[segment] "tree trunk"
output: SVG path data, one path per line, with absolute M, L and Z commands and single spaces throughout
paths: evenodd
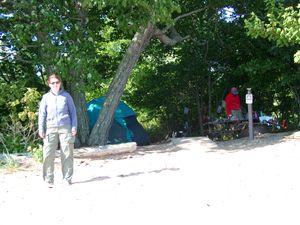
M 198 116 L 198 120 L 199 130 L 200 136 L 203 136 L 204 135 L 203 122 L 203 115 L 202 111 L 203 113 L 202 104 L 203 106 L 202 101 L 202 93 L 200 91 L 198 85 L 196 88 L 196 100 Z
M 154 27 L 150 22 L 146 28 L 142 28 L 141 32 L 137 32 L 134 36 L 119 66 L 115 76 L 111 84 L 107 95 L 101 111 L 96 123 L 93 128 L 88 141 L 89 145 L 105 145 L 107 142 L 109 131 L 111 127 L 113 119 L 114 113 L 119 103 L 124 91 L 127 82 L 132 70 L 139 58 L 141 54 L 148 44 L 154 33 Z
M 298 107 L 299 109 L 300 107 L 300 96 L 299 92 L 300 88 L 299 87 L 291 86 L 290 86 L 295 98 L 295 102 L 297 103 Z
M 211 74 L 212 73 L 208 72 L 208 117 L 209 121 L 210 121 L 212 117 L 211 112 L 212 99 L 212 95 L 211 88 L 212 90 L 211 78 Z
M 75 148 L 76 147 L 84 146 L 88 144 L 89 130 L 89 125 L 87 112 L 86 107 L 86 103 L 87 105 L 86 99 L 84 93 L 80 92 L 76 89 L 76 87 L 84 85 L 82 81 L 76 82 L 77 81 L 73 81 L 69 83 L 68 82 L 67 87 L 68 89 L 73 98 L 76 108 L 78 123 L 77 136 L 75 144 Z

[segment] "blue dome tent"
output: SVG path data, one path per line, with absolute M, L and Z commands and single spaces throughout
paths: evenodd
M 133 141 L 137 143 L 137 145 L 150 145 L 150 139 L 141 124 L 137 121 L 136 117 L 136 113 L 127 105 L 123 102 L 121 100 L 115 112 L 113 123 L 111 128 L 109 132 L 108 144 L 113 144 L 129 142 Z M 95 99 L 94 99 L 87 104 L 87 109 L 89 120 L 89 127 L 91 131 L 96 122 L 98 118 L 99 114 L 102 109 L 103 104 L 105 100 L 105 97 L 100 97 Z

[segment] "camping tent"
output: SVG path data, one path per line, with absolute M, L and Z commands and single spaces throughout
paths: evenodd
M 112 126 L 109 132 L 108 143 L 111 144 L 121 143 L 134 141 L 139 145 L 150 145 L 150 139 L 148 135 L 145 131 L 141 124 L 137 121 L 136 114 L 128 105 L 121 101 L 116 109 Z M 99 114 L 102 109 L 103 104 L 105 100 L 105 97 L 100 97 L 95 99 L 94 99 L 87 104 L 87 109 L 89 120 L 89 127 L 91 131 L 96 122 L 98 118 Z

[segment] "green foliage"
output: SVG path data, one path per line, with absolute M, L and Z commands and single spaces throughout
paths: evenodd
M 297 72 L 297 68 L 290 57 L 286 57 L 290 52 L 284 52 L 283 49 L 276 49 L 279 51 L 273 52 L 272 57 L 266 55 L 266 57 L 253 59 L 248 62 L 241 65 L 235 70 L 235 73 L 243 77 L 245 81 L 239 90 L 246 89 L 246 87 L 251 87 L 254 95 L 254 102 L 253 107 L 255 111 L 262 111 L 268 115 L 273 115 L 279 120 L 285 119 L 289 121 L 291 128 L 293 123 L 297 124 L 297 120 L 298 116 L 296 115 L 300 106 L 294 103 L 298 100 L 294 97 L 300 94 L 296 87 L 298 87 L 300 83 L 299 72 Z M 242 96 L 243 96 L 247 93 L 243 91 Z
M 4 135 L 0 132 L 0 148 L 2 144 L 4 148 L 0 156 L 0 170 L 1 168 L 8 169 L 16 169 L 14 168 L 18 167 L 18 162 L 9 154 L 9 150 L 5 144 L 5 139 Z
M 3 138 L 1 140 L 0 147 L 4 152 L 4 150 L 10 153 L 25 152 L 29 146 L 34 147 L 38 145 L 39 141 L 37 133 L 37 113 L 38 103 L 40 99 L 41 95 L 36 89 L 28 88 L 21 99 L 15 99 L 7 103 L 8 106 L 11 112 L 9 116 L 2 118 L 0 129 L 0 133 Z
M 297 51 L 294 56 L 294 61 L 297 62 L 295 63 L 300 62 L 300 51 Z
M 250 18 L 245 20 L 245 26 L 248 30 L 248 35 L 254 38 L 263 37 L 261 38 L 266 38 L 271 41 L 275 41 L 278 47 L 282 47 L 291 46 L 295 45 L 300 44 L 300 4 L 293 6 L 286 7 L 278 1 L 270 0 L 265 0 L 267 11 L 265 20 L 261 19 L 254 13 L 252 13 Z M 299 56 L 299 49 L 294 56 L 294 60 L 296 63 L 300 63 Z
M 164 141 L 169 137 L 170 131 L 169 127 L 165 126 L 168 124 L 163 121 L 161 121 L 161 116 L 155 116 L 151 110 L 143 109 L 139 109 L 141 110 L 136 110 L 137 114 L 137 118 L 138 120 L 142 125 L 145 129 L 147 134 L 148 134 L 152 143 L 157 143 L 163 141 Z
M 41 144 L 38 144 L 38 145 L 34 147 L 35 146 L 28 146 L 27 151 L 31 153 L 33 158 L 38 162 L 41 163 L 43 162 L 43 148 Z
M 243 107 L 246 113 L 247 107 L 244 100 L 247 87 L 251 87 L 255 96 L 254 110 L 262 110 L 267 113 L 276 113 L 276 116 L 295 122 L 297 107 L 290 86 L 297 86 L 295 79 L 297 75 L 291 57 L 292 48 L 276 48 L 266 40 L 253 40 L 245 34 L 244 24 L 241 16 L 237 14 L 233 22 L 220 21 L 214 11 L 206 10 L 203 4 L 203 11 L 187 20 L 179 21 L 176 25 L 176 29 L 179 33 L 190 34 L 191 38 L 172 49 L 154 43 L 145 53 L 146 55 L 135 70 L 126 90 L 124 98 L 139 112 L 141 110 L 147 114 L 145 121 L 155 122 L 153 128 L 159 127 L 162 133 L 154 130 L 153 134 L 164 137 L 174 129 L 182 129 L 184 120 L 183 111 L 184 105 L 191 109 L 190 123 L 194 134 L 198 135 L 199 125 L 197 103 L 197 95 L 204 110 L 210 105 L 211 117 L 225 116 L 216 113 L 217 106 L 224 100 L 225 96 L 233 85 L 239 88 Z M 248 9 L 243 4 L 237 3 L 232 6 L 237 13 L 246 14 L 254 9 L 258 14 L 262 12 L 261 3 L 257 1 L 250 4 Z M 184 12 L 191 11 L 194 6 L 201 7 L 194 2 L 189 2 L 186 6 L 181 5 Z M 221 4 L 215 3 L 219 8 Z M 146 122 L 146 127 L 150 125 Z
M 150 22 L 161 28 L 172 24 L 180 35 L 190 37 L 173 48 L 165 47 L 153 38 L 138 65 L 134 70 L 127 85 L 123 99 L 139 113 L 138 117 L 151 136 L 153 141 L 165 138 L 169 132 L 183 127 L 183 107 L 188 106 L 191 111 L 191 123 L 194 134 L 198 132 L 199 104 L 204 108 L 210 106 L 210 117 L 216 117 L 216 108 L 232 85 L 238 86 L 245 107 L 243 98 L 247 87 L 252 87 L 255 97 L 254 107 L 264 111 L 273 112 L 282 117 L 287 117 L 295 123 L 299 109 L 293 100 L 299 92 L 299 73 L 292 61 L 292 54 L 296 61 L 300 61 L 300 53 L 296 51 L 299 43 L 299 8 L 294 4 L 288 6 L 277 4 L 270 0 L 266 1 L 268 9 L 265 10 L 263 1 L 256 0 L 247 2 L 231 0 L 198 1 L 194 0 L 114 0 L 52 1 L 20 0 L 1 3 L 3 13 L 11 16 L 5 18 L 0 16 L 0 43 L 5 46 L 0 50 L 0 131 L 5 137 L 5 143 L 11 151 L 29 151 L 38 158 L 42 155 L 39 140 L 24 138 L 29 130 L 36 131 L 36 113 L 39 97 L 33 87 L 41 94 L 46 90 L 45 78 L 52 71 L 59 72 L 66 84 L 73 83 L 76 90 L 84 93 L 87 101 L 106 94 L 111 81 L 134 33 L 142 26 Z M 263 37 L 267 40 L 252 40 L 245 32 L 243 18 L 253 12 L 253 16 L 245 21 L 250 37 Z M 201 8 L 197 14 L 175 21 L 180 12 L 187 13 Z M 234 9 L 231 21 L 226 20 L 225 6 Z M 285 48 L 277 48 L 268 40 L 274 41 Z M 5 148 L 1 142 L 1 149 Z
M 10 85 L 6 83 L 0 83 L 0 97 L 1 95 L 0 102 L 0 121 L 4 120 L 2 119 L 9 115 L 11 109 L 8 103 L 8 102 L 12 102 L 17 100 L 15 99 L 21 99 L 23 92 L 22 93 L 22 88 L 18 87 L 16 84 Z
M 38 113 L 37 112 L 38 105 L 41 98 L 41 94 L 34 88 L 27 88 L 27 90 L 25 93 L 23 98 L 21 99 L 20 104 L 22 104 L 22 107 L 23 111 L 19 112 L 18 115 L 19 119 L 23 122 L 25 121 L 30 124 L 30 127 L 34 127 L 34 124 L 36 124 L 37 120 Z M 17 106 L 19 102 L 18 100 L 17 100 L 10 103 L 12 107 L 12 108 Z
M 113 17 L 116 18 L 116 23 L 118 26 L 120 28 L 131 33 L 135 33 L 139 28 L 139 27 L 151 22 L 154 24 L 158 23 L 161 24 L 173 24 L 172 13 L 180 13 L 180 8 L 179 4 L 175 1 L 169 0 L 162 0 L 158 1 L 154 0 L 84 0 L 82 4 L 86 7 L 93 7 L 97 6 L 101 10 L 109 9 L 109 17 Z
M 11 170 L 12 170 L 16 169 L 19 165 L 19 164 L 11 155 L 7 154 L 3 154 L 4 158 L 5 159 L 0 159 L 0 169 Z M 1 136 L 0 138 L 1 140 Z
M 99 20 L 100 11 L 91 10 L 88 12 L 81 8 L 80 3 L 69 1 L 48 1 L 44 2 L 33 0 L 27 1 L 23 0 L 11 4 L 7 3 L 4 8 L 5 13 L 13 15 L 4 21 L 9 24 L 9 32 L 3 33 L 2 37 L 14 52 L 15 57 L 11 58 L 10 63 L 12 62 L 18 66 L 24 62 L 31 70 L 28 76 L 34 77 L 38 81 L 40 85 L 46 84 L 45 77 L 54 71 L 63 77 L 63 80 L 67 82 L 84 81 L 89 81 L 92 90 L 96 79 L 99 80 L 99 73 L 96 67 L 101 58 L 97 58 L 95 44 L 102 37 L 98 34 L 101 32 L 101 20 Z M 77 91 L 84 91 L 88 88 L 84 85 L 79 85 Z M 10 67 L 4 77 L 12 76 Z M 4 65 L 9 65 L 8 60 L 6 60 Z

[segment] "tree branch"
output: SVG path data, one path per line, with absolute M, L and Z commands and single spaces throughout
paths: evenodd
M 171 31 L 170 36 L 166 35 L 163 31 L 157 28 L 156 29 L 154 34 L 154 38 L 155 37 L 161 41 L 163 43 L 167 45 L 172 46 L 176 45 L 177 43 L 187 39 L 191 36 L 182 37 L 179 33 L 178 33 L 174 27 L 171 27 Z
M 31 64 L 35 63 L 33 61 L 27 60 L 22 59 L 20 56 L 16 56 L 15 59 L 15 60 L 23 63 Z
M 176 45 L 177 43 L 187 39 L 190 37 L 189 35 L 184 37 L 181 36 L 176 30 L 173 25 L 169 25 L 162 29 L 163 30 L 156 28 L 154 35 L 154 37 L 155 37 L 161 41 L 163 43 L 167 45 L 172 46 Z M 175 23 L 179 20 L 197 13 L 202 11 L 206 9 L 206 7 L 199 9 L 197 9 L 188 13 L 183 14 L 175 18 L 174 21 Z M 170 36 L 166 35 L 167 31 L 170 31 Z
M 9 57 L 15 55 L 12 53 L 5 53 L 5 57 L 4 55 L 3 58 L 0 60 L 7 60 Z
M 175 22 L 179 20 L 180 19 L 187 17 L 202 11 L 206 9 L 206 7 L 198 9 L 197 9 L 188 13 L 183 14 L 179 16 L 174 19 Z
M 198 9 L 197 9 L 188 13 L 183 14 L 178 16 L 179 17 L 174 18 L 174 22 L 176 23 L 177 21 L 181 19 L 192 15 L 202 11 L 206 9 L 206 7 Z M 167 27 L 163 29 L 163 33 L 166 33 L 172 26 L 173 25 L 168 25 Z

